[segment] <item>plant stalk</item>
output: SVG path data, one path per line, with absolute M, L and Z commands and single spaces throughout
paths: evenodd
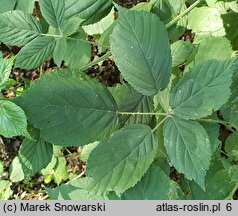
M 167 29 L 171 27 L 172 26 L 183 17 L 186 15 L 194 8 L 200 3 L 202 2 L 202 0 L 198 0 L 195 2 L 184 11 L 168 23 L 167 22 L 166 27 Z

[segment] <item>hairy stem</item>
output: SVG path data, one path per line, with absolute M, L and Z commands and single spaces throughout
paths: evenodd
M 166 27 L 167 29 L 171 27 L 172 26 L 183 17 L 186 15 L 194 8 L 200 3 L 203 1 L 201 0 L 197 0 L 197 1 L 193 3 L 193 4 L 180 14 L 168 23 L 167 22 Z

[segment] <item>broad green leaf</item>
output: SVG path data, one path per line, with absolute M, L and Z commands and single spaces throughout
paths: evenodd
M 230 135 L 229 136 L 226 140 L 225 145 L 225 150 L 229 157 L 233 160 L 238 161 L 238 132 L 236 132 Z
M 95 0 L 86 0 L 88 1 L 82 0 L 65 0 L 65 9 L 66 9 L 65 13 L 65 17 L 66 19 L 70 18 L 74 16 L 78 16 L 79 18 L 84 20 L 83 25 L 85 25 L 92 24 L 97 22 L 107 15 L 110 11 L 112 7 L 112 0 L 99 0 L 101 1 Z
M 205 130 L 199 123 L 192 121 L 188 121 L 178 117 L 173 116 L 165 122 L 164 127 L 164 143 L 167 153 L 172 164 L 176 169 L 179 173 L 184 173 L 185 177 L 190 180 L 194 179 L 202 188 L 204 188 L 204 184 L 206 172 L 209 166 L 211 158 L 211 149 L 209 139 L 207 134 Z
M 34 39 L 40 36 L 41 32 L 41 27 L 39 23 L 33 16 L 23 12 L 24 11 L 9 11 L 0 15 L 0 41 L 6 44 L 11 45 L 23 46 L 25 45 Z
M 224 37 L 217 37 L 211 36 L 207 36 L 205 37 L 204 37 L 200 40 L 198 42 L 195 40 L 194 44 L 198 44 L 197 52 L 192 63 L 192 65 L 197 64 L 204 61 L 211 59 L 223 59 L 230 58 L 232 54 L 232 48 L 229 40 Z
M 106 140 L 101 141 L 95 149 L 91 153 L 87 162 L 87 175 L 92 178 L 88 186 L 88 191 L 96 193 L 104 193 L 108 191 L 114 191 L 119 195 L 129 188 L 133 186 L 138 182 L 148 169 L 153 161 L 157 150 L 158 144 L 156 139 L 151 129 L 147 125 L 139 124 L 131 125 L 125 127 L 119 131 L 114 133 L 113 136 Z
M 66 54 L 67 46 L 67 42 L 65 38 L 61 38 L 56 40 L 56 44 L 53 52 L 53 57 L 54 61 L 58 67 L 60 67 L 63 60 L 66 55 L 64 54 Z
M 150 168 L 140 181 L 133 187 L 129 189 L 122 194 L 122 199 L 125 200 L 164 200 L 168 199 L 168 195 L 170 188 L 170 178 L 163 171 L 158 165 L 154 165 L 152 164 Z
M 60 28 L 63 23 L 64 19 L 65 11 L 65 0 L 39 0 L 41 10 L 42 14 L 46 20 L 49 24 L 50 25 L 55 28 Z
M 115 87 L 110 89 L 110 90 L 116 101 L 118 106 L 118 110 L 122 112 L 133 112 L 148 113 L 152 113 L 154 112 L 153 103 L 152 97 L 146 96 L 143 95 L 138 92 L 137 92 L 129 85 L 125 84 Z M 120 121 L 123 125 L 124 123 L 128 124 L 132 124 L 139 123 L 149 124 L 152 118 L 152 116 L 148 115 L 125 115 L 121 116 Z
M 77 75 L 74 75 L 73 71 L 67 70 L 57 70 L 52 73 L 48 73 L 33 83 L 29 89 L 25 91 L 21 96 L 15 99 L 15 100 L 25 111 L 31 124 L 35 127 L 41 129 L 41 136 L 47 141 L 58 145 L 67 146 L 77 146 L 87 144 L 103 138 L 111 133 L 116 128 L 118 119 L 117 112 L 117 106 L 112 96 L 108 90 L 100 84 L 95 81 L 88 78 L 83 79 Z
M 34 13 L 33 12 L 33 11 L 35 0 L 17 0 L 16 7 L 15 5 L 15 10 L 20 10 L 30 14 Z
M 18 157 L 15 157 L 12 162 L 10 168 L 10 178 L 11 182 L 19 182 L 23 180 L 24 180 L 24 175 L 22 167 Z
M 0 180 L 0 200 L 7 200 L 12 196 L 13 192 L 11 189 L 12 182 L 11 182 L 7 180 Z
M 1 51 L 0 54 L 0 90 L 3 89 L 3 88 L 8 80 L 9 76 L 11 72 L 11 69 L 13 64 L 12 61 L 13 63 L 13 58 L 9 59 L 5 59 L 1 57 L 3 57 Z
M 61 30 L 63 34 L 63 36 L 67 37 L 68 36 L 72 35 L 80 30 L 80 28 L 83 28 L 81 27 L 80 26 L 80 25 L 82 21 L 83 20 L 81 20 L 77 17 L 73 17 L 69 19 L 64 22 L 61 28 Z
M 27 131 L 27 119 L 24 112 L 20 107 L 13 103 L 14 102 L 4 100 L 0 100 L 0 126 L 1 124 L 0 130 L 0 134 L 8 138 L 19 135 L 30 137 L 29 133 Z
M 91 55 L 91 45 L 88 43 L 81 40 L 67 40 L 67 48 L 65 52 L 64 61 L 65 59 L 65 64 L 69 66 L 71 68 L 79 68 L 89 63 Z
M 218 110 L 228 99 L 231 93 L 230 87 L 231 85 L 234 68 L 233 66 L 238 60 L 238 59 L 233 59 L 231 60 L 209 60 L 198 64 L 193 67 L 190 71 L 186 73 L 177 85 L 172 91 L 170 99 L 170 104 L 173 110 L 175 115 L 179 116 L 186 119 L 195 119 L 205 117 L 211 114 L 214 110 Z
M 210 7 L 214 5 L 217 1 L 218 0 L 206 0 L 207 5 Z
M 154 95 L 159 91 L 165 89 L 169 82 L 171 70 L 171 55 L 167 32 L 164 25 L 156 15 L 143 11 L 138 12 L 120 8 L 119 13 L 119 19 L 111 37 L 111 46 L 113 57 L 123 76 L 137 91 L 145 95 Z
M 84 26 L 83 27 L 83 28 L 88 35 L 102 34 L 114 21 L 114 9 L 112 9 L 110 13 L 105 17 L 98 22 L 96 23 Z
M 9 0 L 11 1 L 7 0 L 1 0 L 0 3 L 0 14 L 4 12 L 10 11 L 13 10 L 17 1 L 18 0 Z
M 30 140 L 26 138 L 24 140 L 21 145 L 19 152 L 19 157 L 23 170 L 24 174 L 26 177 L 36 173 L 47 166 L 50 162 L 52 158 L 53 150 L 52 145 L 44 141 L 40 136 L 39 131 L 35 130 L 33 130 L 30 134 L 34 140 Z
M 90 194 L 86 189 L 87 186 L 89 181 L 88 178 L 83 178 L 73 181 L 69 182 L 53 189 L 50 188 L 46 188 L 46 191 L 49 196 L 51 199 L 52 200 L 102 200 L 107 199 L 106 196 L 100 195 Z
M 55 45 L 55 39 L 52 37 L 41 37 L 32 41 L 22 48 L 16 57 L 15 67 L 18 67 L 24 69 L 28 69 L 28 70 L 37 68 L 38 67 L 46 60 L 52 56 Z
M 185 41 L 180 40 L 178 41 L 177 41 L 171 45 L 172 63 L 172 67 L 174 67 L 180 65 L 180 64 L 185 62 L 189 57 L 192 53 L 194 46 L 194 45 L 190 43 Z
M 195 8 L 189 13 L 188 18 L 188 28 L 193 30 L 197 35 L 208 35 L 219 36 L 223 36 L 226 34 L 225 30 L 223 26 L 223 21 L 220 15 L 220 13 L 218 9 L 209 7 L 199 7 Z
M 153 5 L 149 2 L 141 2 L 139 3 L 132 8 L 132 10 L 139 11 L 146 10 L 144 11 L 150 12 L 153 7 Z

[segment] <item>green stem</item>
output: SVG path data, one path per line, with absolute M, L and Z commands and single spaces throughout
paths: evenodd
M 168 117 L 169 119 L 169 116 L 167 116 L 161 121 L 160 122 L 152 131 L 152 133 L 156 131 L 164 122 Z
M 168 116 L 168 114 L 166 113 L 147 113 L 133 112 L 118 112 L 119 114 L 124 115 L 153 115 L 164 116 Z
M 197 1 L 193 3 L 193 4 L 180 14 L 168 23 L 167 22 L 166 27 L 167 29 L 171 27 L 172 26 L 183 17 L 186 15 L 194 8 L 200 3 L 203 1 L 201 0 L 197 0 Z
M 103 61 L 110 56 L 111 56 L 111 51 L 108 52 L 104 55 L 95 60 L 80 68 L 78 69 L 81 71 L 85 70 Z

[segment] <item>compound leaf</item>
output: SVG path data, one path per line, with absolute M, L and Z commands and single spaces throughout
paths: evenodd
M 29 133 L 27 131 L 27 119 L 24 112 L 20 107 L 13 103 L 14 102 L 4 100 L 0 100 L 0 126 L 1 124 L 0 130 L 0 134 L 8 138 L 19 135 L 30 137 Z
M 50 144 L 44 141 L 40 136 L 40 134 L 38 130 L 33 130 L 30 134 L 34 140 L 32 140 L 25 138 L 21 145 L 19 152 L 19 157 L 23 170 L 24 174 L 26 177 L 31 175 L 34 174 L 47 166 L 50 162 L 52 158 L 53 153 L 53 149 L 52 144 Z
M 211 157 L 211 149 L 209 139 L 207 134 L 205 130 L 199 123 L 185 120 L 176 116 L 174 116 L 167 120 L 164 125 L 164 142 L 167 153 L 171 162 L 174 166 L 180 173 L 184 173 L 186 178 L 190 180 L 193 179 L 203 188 L 204 188 L 205 175 L 210 163 Z
M 65 14 L 65 18 L 68 19 L 74 16 L 78 16 L 79 18 L 84 20 L 83 25 L 85 25 L 92 24 L 97 22 L 107 15 L 110 11 L 112 7 L 112 0 L 99 0 L 101 1 L 95 0 L 86 0 L 88 1 L 82 0 L 66 0 L 65 3 L 65 7 L 66 9 Z
M 88 187 L 88 191 L 96 193 L 104 193 L 108 191 L 114 191 L 119 195 L 129 188 L 133 186 L 138 182 L 148 169 L 154 159 L 157 149 L 158 143 L 151 129 L 147 125 L 139 124 L 134 125 L 130 125 L 125 127 L 119 131 L 114 133 L 110 139 L 102 141 L 91 153 L 88 159 L 87 166 L 87 173 L 91 178 L 91 182 Z
M 112 132 L 116 127 L 118 118 L 116 113 L 117 107 L 115 102 L 109 91 L 105 87 L 90 79 L 79 77 L 69 70 L 57 70 L 52 73 L 48 73 L 38 80 L 33 83 L 29 89 L 25 91 L 21 96 L 14 100 L 25 110 L 31 124 L 35 127 L 40 129 L 42 138 L 47 141 L 57 145 L 70 146 L 77 146 L 87 144 L 93 142 L 106 136 Z
M 15 67 L 18 67 L 24 69 L 29 69 L 27 70 L 33 69 L 38 67 L 46 60 L 51 56 L 52 56 L 56 41 L 53 37 L 41 37 L 32 41 L 22 48 L 19 53 L 18 53 L 16 58 Z
M 52 27 L 57 28 L 58 28 L 63 24 L 65 11 L 65 0 L 40 0 L 40 5 L 41 11 L 43 15 L 46 20 Z
M 41 27 L 39 23 L 32 15 L 22 12 L 24 11 L 19 11 L 13 10 L 15 11 L 9 11 L 4 13 L 0 15 L 0 41 L 6 44 L 11 45 L 23 46 L 25 45 L 34 39 L 40 36 L 41 32 Z
M 170 104 L 176 115 L 186 119 L 195 119 L 205 117 L 211 114 L 213 110 L 217 110 L 228 100 L 231 93 L 230 87 L 232 82 L 232 78 L 234 69 L 233 65 L 238 59 L 233 59 L 231 60 L 209 60 L 196 65 L 188 72 L 184 76 L 173 90 L 170 97 Z
M 120 9 L 119 18 L 116 26 L 111 37 L 111 46 L 113 57 L 122 74 L 129 83 L 139 92 L 145 95 L 154 95 L 160 90 L 165 89 L 169 82 L 171 71 L 171 55 L 167 32 L 165 26 L 156 15 L 143 11 L 140 12 Z

